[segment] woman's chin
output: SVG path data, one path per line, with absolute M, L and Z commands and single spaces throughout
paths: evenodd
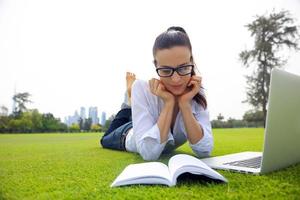
M 185 90 L 173 90 L 171 91 L 170 91 L 173 95 L 178 96 L 182 95 L 184 91 Z

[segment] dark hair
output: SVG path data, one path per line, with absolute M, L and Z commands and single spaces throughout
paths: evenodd
M 161 33 L 156 39 L 154 43 L 153 49 L 154 65 L 157 66 L 157 62 L 155 59 L 156 52 L 159 50 L 165 49 L 169 49 L 175 46 L 183 46 L 188 47 L 191 53 L 191 56 L 190 61 L 195 65 L 192 53 L 192 48 L 190 40 L 185 30 L 182 27 L 174 26 L 168 28 L 165 32 Z M 199 92 L 192 98 L 205 109 L 207 108 L 207 102 L 205 97 L 203 93 Z M 196 75 L 195 70 L 194 68 L 191 75 Z

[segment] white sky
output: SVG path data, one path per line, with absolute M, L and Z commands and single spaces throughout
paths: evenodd
M 246 80 L 243 76 L 250 72 L 244 68 L 238 59 L 239 52 L 252 46 L 253 40 L 244 25 L 253 21 L 255 15 L 260 15 L 275 10 L 288 9 L 300 25 L 300 0 L 253 0 L 241 1 L 237 0 L 217 1 L 168 0 L 164 1 L 156 0 L 147 1 L 135 0 L 120 1 L 114 0 L 101 1 L 97 0 L 50 0 L 0 0 L 0 105 L 7 106 L 11 112 L 15 82 L 17 86 L 17 92 L 28 92 L 32 94 L 31 98 L 34 103 L 29 105 L 30 108 L 37 108 L 41 112 L 50 112 L 62 119 L 66 116 L 71 115 L 81 107 L 98 106 L 98 112 L 106 111 L 108 116 L 118 111 L 123 100 L 125 89 L 125 71 L 135 72 L 138 78 L 146 80 L 156 76 L 152 60 L 152 46 L 157 35 L 166 30 L 169 26 L 178 25 L 185 28 L 191 39 L 195 59 L 202 75 L 207 94 L 211 119 L 215 119 L 218 113 L 222 113 L 225 117 L 242 118 L 244 112 L 252 108 L 247 104 L 241 102 L 246 99 L 245 89 Z M 284 69 L 300 75 L 300 53 L 291 52 L 289 62 Z

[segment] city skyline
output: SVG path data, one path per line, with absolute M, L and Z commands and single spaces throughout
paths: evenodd
M 86 107 L 81 106 L 80 109 L 80 113 L 78 113 L 78 110 L 75 110 L 73 115 L 69 115 L 64 117 L 64 119 L 63 123 L 68 124 L 66 125 L 70 126 L 75 123 L 76 124 L 78 124 L 80 118 L 84 120 L 89 119 L 91 119 L 92 125 L 99 124 L 103 127 L 106 121 L 106 113 L 103 111 L 102 110 L 101 117 L 98 114 L 98 110 L 97 106 L 89 106 L 88 109 L 88 114 L 86 114 Z
M 82 105 L 96 105 L 99 111 L 105 111 L 108 117 L 118 112 L 123 101 L 124 93 L 126 89 L 125 78 L 126 71 L 134 72 L 138 78 L 147 81 L 153 77 L 157 78 L 153 64 L 152 47 L 155 37 L 170 26 L 176 25 L 184 27 L 191 40 L 195 60 L 203 81 L 208 102 L 208 107 L 211 120 L 215 119 L 220 112 L 226 119 L 230 118 L 241 119 L 244 113 L 253 108 L 248 104 L 243 102 L 246 98 L 246 80 L 245 75 L 250 75 L 253 69 L 243 67 L 238 58 L 240 52 L 253 47 L 253 39 L 245 25 L 252 22 L 257 15 L 267 14 L 273 11 L 289 10 L 299 26 L 300 22 L 300 2 L 296 0 L 253 0 L 239 1 L 235 0 L 223 1 L 190 1 L 186 4 L 179 1 L 160 1 L 142 2 L 135 0 L 125 2 L 116 0 L 108 1 L 99 1 L 93 0 L 84 3 L 70 0 L 54 1 L 37 0 L 27 1 L 18 0 L 14 1 L 5 0 L 0 3 L 0 66 L 2 76 L 0 80 L 0 105 L 6 106 L 11 113 L 14 90 L 16 86 L 16 92 L 30 92 L 33 104 L 28 104 L 28 108 L 36 108 L 43 113 L 52 113 L 62 121 L 66 115 L 72 113 Z M 288 61 L 284 69 L 295 74 L 300 74 L 300 52 L 285 51 Z M 180 15 L 184 9 L 184 15 Z

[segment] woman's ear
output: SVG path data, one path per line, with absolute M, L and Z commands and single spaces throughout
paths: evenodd
M 156 68 L 157 65 L 157 61 L 155 60 L 153 60 L 153 63 Z

